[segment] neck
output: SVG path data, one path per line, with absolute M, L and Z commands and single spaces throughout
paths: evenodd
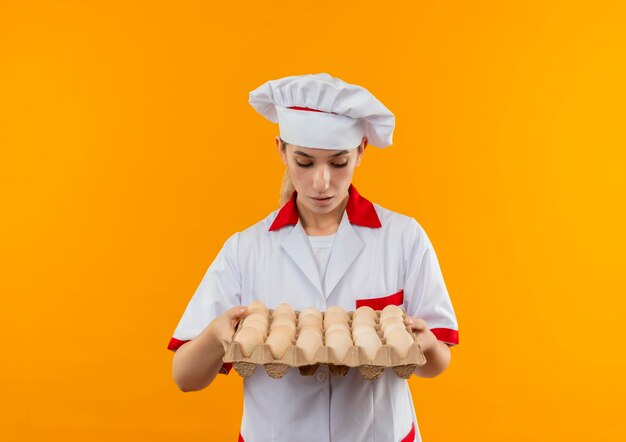
M 303 207 L 296 198 L 296 204 L 302 225 L 306 233 L 310 235 L 329 235 L 334 233 L 337 231 L 347 205 L 349 196 L 345 196 L 347 197 L 332 211 L 326 214 L 316 214 Z

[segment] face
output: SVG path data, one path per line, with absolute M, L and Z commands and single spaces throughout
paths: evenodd
M 277 136 L 276 142 L 282 161 L 286 165 L 293 184 L 298 194 L 298 205 L 302 204 L 313 213 L 322 214 L 329 213 L 338 208 L 349 196 L 348 190 L 352 180 L 355 168 L 359 165 L 367 143 L 367 138 L 364 136 L 361 144 L 362 148 L 360 154 L 358 148 L 347 150 L 331 150 L 302 147 L 288 144 L 283 152 L 283 144 Z

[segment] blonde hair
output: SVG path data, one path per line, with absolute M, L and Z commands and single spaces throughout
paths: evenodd
M 279 203 L 279 207 L 281 207 L 285 204 L 290 200 L 292 195 L 295 188 L 290 178 L 288 169 L 289 168 L 285 167 L 280 190 Z M 283 151 L 286 151 L 286 144 L 281 138 L 282 147 Z

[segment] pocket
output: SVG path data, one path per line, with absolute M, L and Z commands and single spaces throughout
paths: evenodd
M 355 301 L 356 305 L 356 309 L 362 306 L 368 306 L 375 310 L 382 310 L 385 306 L 390 305 L 395 305 L 402 306 L 404 298 L 403 288 L 397 292 L 393 294 L 387 296 L 371 298 L 358 299 Z

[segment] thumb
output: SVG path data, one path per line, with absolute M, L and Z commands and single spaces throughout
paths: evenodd
M 244 316 L 248 309 L 247 306 L 235 306 L 227 311 L 226 314 L 228 318 L 234 320 L 239 319 L 243 316 Z

